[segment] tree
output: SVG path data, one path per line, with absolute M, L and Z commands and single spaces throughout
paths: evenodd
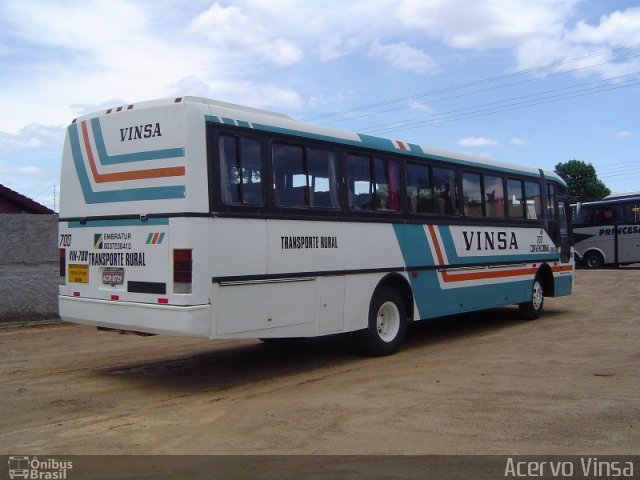
M 594 201 L 600 200 L 611 193 L 610 189 L 599 179 L 593 166 L 582 161 L 573 159 L 567 162 L 560 162 L 555 167 L 555 172 L 564 179 L 568 187 L 568 197 L 570 203 Z

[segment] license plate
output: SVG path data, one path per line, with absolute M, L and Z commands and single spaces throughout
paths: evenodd
M 122 285 L 124 281 L 124 268 L 115 268 L 113 269 L 106 269 L 102 271 L 102 283 L 105 285 Z

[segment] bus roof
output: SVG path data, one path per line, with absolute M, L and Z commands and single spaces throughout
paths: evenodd
M 640 197 L 640 191 L 635 191 L 637 192 L 630 192 L 614 193 L 607 196 L 602 200 L 615 200 L 630 199 L 634 197 Z
M 286 115 L 281 113 L 195 96 L 182 96 L 140 102 L 112 108 L 80 117 L 74 121 L 126 111 L 183 104 L 201 108 L 206 111 L 208 120 L 235 125 L 249 126 L 258 130 L 289 134 L 318 140 L 335 142 L 360 147 L 369 148 L 419 157 L 452 162 L 467 166 L 496 169 L 508 173 L 526 174 L 539 177 L 541 171 L 536 168 L 513 164 L 461 153 L 453 152 L 406 142 L 350 132 L 297 121 Z M 564 180 L 553 171 L 543 170 L 544 176 L 566 186 Z

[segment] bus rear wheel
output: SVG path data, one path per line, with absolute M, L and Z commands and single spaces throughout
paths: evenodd
M 360 331 L 356 332 L 356 342 L 361 353 L 371 356 L 384 356 L 392 354 L 398 350 L 404 339 L 406 333 L 407 323 L 406 307 L 402 296 L 396 289 L 388 287 L 377 289 L 371 300 L 369 313 L 368 328 Z
M 583 260 L 583 264 L 586 268 L 591 269 L 595 269 L 602 268 L 604 264 L 604 259 L 600 253 L 594 251 L 590 251 L 585 254 Z
M 534 320 L 539 318 L 542 313 L 544 302 L 544 286 L 540 277 L 540 275 L 536 275 L 533 282 L 531 294 L 531 300 L 520 304 L 519 305 L 520 312 L 523 317 L 528 320 Z

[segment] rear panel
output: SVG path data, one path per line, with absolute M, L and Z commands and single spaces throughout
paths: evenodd
M 151 102 L 114 109 L 77 119 L 68 128 L 63 152 L 59 236 L 60 258 L 60 314 L 63 319 L 81 323 L 148 332 L 209 336 L 211 322 L 209 300 L 210 291 L 208 193 L 204 116 L 209 111 L 206 105 L 182 102 L 178 99 Z

